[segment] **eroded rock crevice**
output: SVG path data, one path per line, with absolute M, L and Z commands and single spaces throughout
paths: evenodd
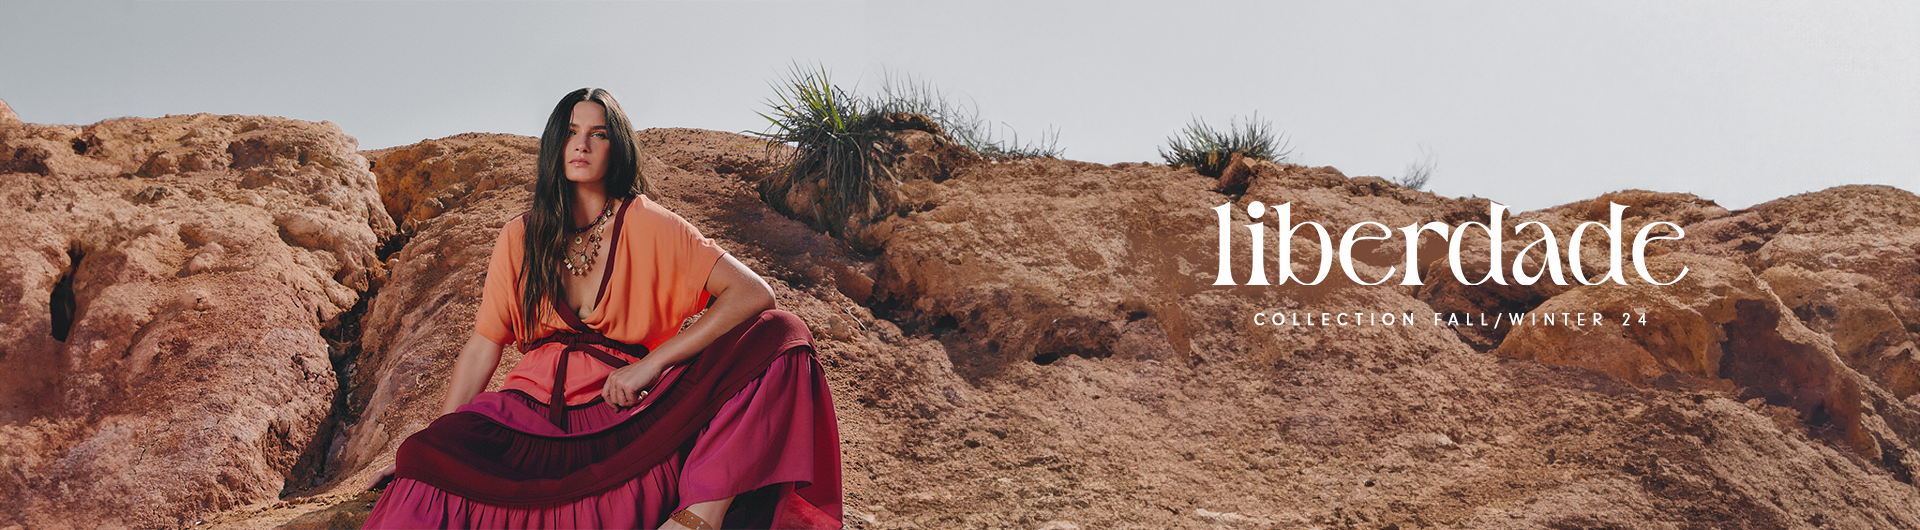
M 366 402 L 353 399 L 358 392 L 359 372 L 362 355 L 363 324 L 387 277 L 373 278 L 371 284 L 353 308 L 339 315 L 335 325 L 322 333 L 329 346 L 329 353 L 337 383 L 336 393 L 323 428 L 315 438 L 316 442 L 302 457 L 304 466 L 296 468 L 295 477 L 289 484 L 290 492 L 296 495 L 327 484 L 345 472 L 351 472 L 350 463 L 344 464 L 340 458 L 348 440 L 348 432 L 360 419 Z M 410 242 L 412 234 L 403 231 L 386 239 L 376 254 L 377 261 L 388 264 Z
M 1764 302 L 1756 300 L 1741 300 L 1734 303 L 1735 318 L 1725 326 L 1726 339 L 1723 343 L 1718 375 L 1740 386 L 1737 397 L 1763 399 L 1767 404 L 1793 410 L 1812 433 L 1872 458 L 1878 457 L 1882 452 L 1861 423 L 1863 397 L 1858 388 L 1844 380 L 1825 357 L 1825 353 L 1810 345 L 1794 343 L 1780 334 L 1781 316 Z
M 48 304 L 51 323 L 51 336 L 57 341 L 65 343 L 74 323 L 79 316 L 79 301 L 76 296 L 74 286 L 74 279 L 78 274 L 85 254 L 77 246 L 67 252 L 69 266 L 60 277 L 50 294 Z

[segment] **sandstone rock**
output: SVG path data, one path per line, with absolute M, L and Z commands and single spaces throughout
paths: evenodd
M 1064 356 L 1107 357 L 1131 322 L 1148 321 L 1160 349 L 1135 341 L 1134 351 L 1168 350 L 1178 362 L 1248 358 L 1257 364 L 1270 363 L 1294 349 L 1283 342 L 1244 339 L 1253 330 L 1252 312 L 1290 309 L 1311 311 L 1330 306 L 1335 293 L 1392 308 L 1426 310 L 1415 301 L 1391 293 L 1345 289 L 1355 285 L 1336 271 L 1321 285 L 1210 289 L 1218 255 L 1215 204 L 1233 202 L 1233 226 L 1251 223 L 1245 209 L 1256 201 L 1267 207 L 1290 203 L 1295 220 L 1314 219 L 1336 232 L 1363 219 L 1405 224 L 1421 217 L 1442 216 L 1460 204 L 1435 200 L 1411 208 L 1396 197 L 1353 197 L 1340 187 L 1345 177 L 1296 166 L 1267 166 L 1237 201 L 1213 192 L 1209 182 L 1158 168 L 1116 168 L 1042 159 L 974 167 L 944 184 L 935 209 L 891 221 L 894 233 L 882 258 L 876 295 L 915 312 L 923 325 L 958 332 L 946 338 L 951 347 L 964 342 L 966 352 L 955 361 L 971 373 L 990 372 L 1010 363 L 1058 359 Z M 1361 267 L 1378 276 L 1403 254 L 1390 244 L 1362 250 Z M 1233 230 L 1236 283 L 1248 281 L 1251 246 L 1249 231 Z M 1306 229 L 1295 234 L 1297 269 L 1316 263 L 1318 241 Z M 1446 338 L 1421 338 L 1407 353 L 1448 350 Z M 1268 256 L 1269 277 L 1278 274 Z M 1412 328 L 1417 335 L 1432 328 Z
M 320 462 L 336 381 L 323 332 L 356 303 L 367 276 L 382 270 L 374 251 L 393 226 L 378 204 L 373 177 L 358 160 L 353 140 L 331 125 L 261 117 L 194 115 L 151 119 L 121 118 L 83 127 L 26 125 L 0 126 L 0 160 L 10 160 L 0 181 L 0 210 L 12 221 L 0 235 L 0 265 L 13 272 L 0 280 L 0 344 L 7 344 L 0 356 L 0 470 L 0 514 L 31 527 L 178 527 L 220 510 L 275 498 L 287 488 L 301 487 Z M 178 155 L 167 173 L 134 177 L 158 152 Z M 239 141 L 250 165 L 231 167 L 219 156 Z M 257 171 L 274 175 L 251 189 L 244 183 Z
M 21 123 L 17 115 L 4 101 L 0 101 L 0 126 L 16 124 Z
M 1216 525 L 1256 527 L 1270 525 L 1274 522 L 1263 518 L 1254 517 L 1232 512 L 1218 512 L 1202 508 L 1194 510 L 1194 515 Z
M 1765 242 L 1750 254 L 1749 264 L 1777 287 L 1781 297 L 1807 326 L 1832 338 L 1842 359 L 1901 398 L 1911 400 L 1920 389 L 1914 377 L 1920 370 L 1920 298 L 1920 195 L 1885 186 L 1844 186 L 1764 203 L 1749 210 L 1754 223 L 1769 228 L 1746 238 Z
M 741 135 L 694 129 L 665 128 L 643 131 L 646 154 L 655 158 L 664 165 L 695 173 L 708 173 L 748 182 L 756 182 L 769 176 L 779 169 L 779 161 L 793 152 L 792 148 L 783 144 L 767 144 L 760 140 Z M 662 175 L 655 180 L 670 180 L 672 175 Z
M 1878 495 L 1866 513 L 1833 517 L 1914 521 L 1888 511 L 1911 499 L 1912 413 L 1835 359 L 1820 337 L 1797 324 L 1759 278 L 1736 262 L 1672 253 L 1686 245 L 1655 246 L 1656 270 L 1671 277 L 1673 263 L 1695 264 L 1702 281 L 1674 291 L 1613 292 L 1606 288 L 1538 287 L 1471 299 L 1472 290 L 1356 286 L 1335 272 L 1319 287 L 1212 287 L 1214 229 L 1208 206 L 1231 201 L 1234 227 L 1253 222 L 1242 213 L 1252 200 L 1291 204 L 1295 221 L 1314 220 L 1336 231 L 1364 220 L 1387 224 L 1488 222 L 1486 200 L 1449 200 L 1327 170 L 1283 166 L 1251 176 L 1246 194 L 1233 201 L 1206 192 L 1214 183 L 1151 167 L 1105 167 L 1038 161 L 970 168 L 941 184 L 930 209 L 897 219 L 880 260 L 878 298 L 899 305 L 895 316 L 940 339 L 960 374 L 992 396 L 1022 396 L 990 410 L 1021 418 L 1025 432 L 1059 436 L 1047 445 L 1089 459 L 1121 432 L 1133 473 L 1208 492 L 1207 484 L 1289 484 L 1295 475 L 1261 473 L 1265 466 L 1305 466 L 1340 475 L 1339 465 L 1288 464 L 1276 454 L 1325 454 L 1340 460 L 1364 451 L 1374 463 L 1443 461 L 1508 462 L 1528 454 L 1566 463 L 1552 451 L 1579 446 L 1576 468 L 1613 458 L 1665 462 L 1607 468 L 1639 484 L 1623 491 L 1600 477 L 1518 489 L 1546 494 L 1540 525 L 1575 525 L 1598 509 L 1580 501 L 1598 494 L 1648 508 L 1606 512 L 1611 521 L 1654 521 L 1663 513 L 1690 513 L 1695 520 L 1808 520 L 1809 511 L 1759 508 L 1765 483 L 1785 477 L 1752 471 L 1783 459 L 1834 463 L 1835 468 L 1795 467 L 1794 478 L 1844 489 L 1857 481 Z M 1628 391 L 1572 372 L 1548 372 L 1471 355 L 1445 326 L 1260 327 L 1246 320 L 1254 312 L 1308 313 L 1323 308 L 1418 314 L 1498 311 L 1505 303 L 1539 312 L 1652 308 L 1651 327 L 1554 334 L 1562 348 L 1522 358 L 1587 367 L 1652 388 Z M 1628 191 L 1528 216 L 1551 226 L 1563 241 L 1578 222 L 1605 221 L 1609 202 L 1630 205 L 1625 231 L 1655 220 L 1691 225 L 1725 218 L 1728 212 L 1696 197 Z M 1261 518 L 1332 524 L 1396 523 L 1384 499 L 1423 495 L 1405 490 L 1319 496 L 1307 485 L 1292 496 L 1344 503 L 1329 510 L 1226 494 L 1244 508 L 1210 507 Z M 1360 250 L 1362 276 L 1379 277 L 1404 262 L 1403 244 L 1389 242 Z M 1416 258 L 1430 286 L 1454 284 L 1444 248 L 1423 240 Z M 1761 397 L 1762 409 L 1724 409 L 1725 400 L 1671 395 L 1688 388 Z M 1715 436 L 1787 440 L 1725 452 L 1697 449 Z M 1245 475 L 1208 481 L 1172 469 L 1244 466 Z M 1311 233 L 1295 233 L 1296 271 L 1311 275 Z M 1441 494 L 1437 472 L 1410 472 L 1403 487 Z M 1383 451 L 1366 441 L 1397 436 L 1445 441 Z M 1755 425 L 1773 425 L 1774 410 L 1790 410 L 1793 428 L 1781 435 L 1757 434 Z M 1245 281 L 1246 231 L 1233 231 L 1237 280 Z M 1605 265 L 1605 249 L 1588 240 L 1581 261 L 1592 272 Z M 1489 343 L 1518 352 L 1545 339 L 1490 336 Z M 1662 445 L 1623 442 L 1646 433 L 1697 441 Z M 1148 503 L 1169 491 L 1145 481 L 1129 485 Z M 1597 422 L 1619 428 L 1579 428 L 1551 442 L 1534 435 Z M 1704 492 L 1729 486 L 1741 497 L 1701 502 Z M 1271 383 L 1262 393 L 1217 393 L 1219 388 L 1262 388 L 1248 379 Z M 1118 340 L 1131 332 L 1150 321 L 1149 340 Z M 1138 441 L 1158 434 L 1180 440 L 1167 448 Z M 1458 309 L 1425 305 L 1452 292 Z M 1103 475 L 1090 469 L 1065 473 L 1084 482 Z M 1832 506 L 1840 499 L 1815 493 L 1806 502 Z M 1156 421 L 1164 416 L 1207 421 Z M 1648 407 L 1674 412 L 1646 416 Z
M 1233 190 L 1244 190 L 1255 171 L 1249 165 L 1249 160 L 1241 153 L 1235 152 L 1215 183 L 1214 189 L 1233 194 Z
M 1920 437 L 1920 410 L 1880 388 L 1836 355 L 1835 342 L 1807 328 L 1761 278 L 1739 264 L 1706 255 L 1678 253 L 1654 257 L 1652 267 L 1662 277 L 1673 277 L 1685 266 L 1689 280 L 1666 286 L 1604 284 L 1578 287 L 1547 301 L 1514 326 L 1495 353 L 1506 356 L 1591 369 L 1637 385 L 1711 388 L 1745 398 L 1760 398 L 1770 405 L 1790 408 L 1812 437 L 1831 439 L 1898 476 L 1920 461 L 1912 446 Z M 1579 318 L 1584 311 L 1594 318 Z
M 894 159 L 893 168 L 895 176 L 904 181 L 919 179 L 941 181 L 952 177 L 955 171 L 970 165 L 982 162 L 982 157 L 960 146 L 951 139 L 939 133 L 913 129 L 904 129 L 893 133 L 889 154 Z
M 1837 270 L 1809 271 L 1793 264 L 1767 268 L 1762 277 L 1803 324 L 1833 340 L 1836 353 L 1849 365 L 1870 377 L 1897 397 L 1908 398 L 1920 392 L 1920 348 L 1915 347 L 1920 335 L 1910 332 L 1900 312 L 1901 297 L 1879 280 L 1870 276 Z
M 1507 326 L 1511 330 L 1496 353 L 1507 356 L 1592 369 L 1636 385 L 1648 385 L 1665 376 L 1681 376 L 1711 380 L 1734 377 L 1729 371 L 1758 362 L 1784 362 L 1813 373 L 1791 376 L 1821 381 L 1782 389 L 1798 394 L 1778 397 L 1784 402 L 1798 404 L 1804 416 L 1817 407 L 1858 409 L 1859 388 L 1833 388 L 1834 369 L 1818 337 L 1803 327 L 1775 330 L 1782 325 L 1779 313 L 1786 311 L 1762 282 L 1742 266 L 1710 257 L 1681 254 L 1654 259 L 1653 270 L 1671 276 L 1684 267 L 1692 280 L 1667 286 L 1605 284 L 1579 287 L 1551 299 Z M 1749 343 L 1756 340 L 1785 345 L 1786 353 L 1752 350 L 1769 348 Z M 1733 382 L 1748 385 L 1766 382 L 1751 380 Z M 1792 359 L 1750 357 L 1789 355 Z M 1720 385 L 1726 391 L 1735 387 Z
M 1623 273 L 1631 282 L 1643 282 L 1632 268 L 1631 245 L 1639 232 L 1653 222 L 1667 222 L 1682 226 L 1692 238 L 1698 238 L 1687 225 L 1727 216 L 1727 212 L 1714 203 L 1692 195 L 1628 190 L 1537 211 L 1514 213 L 1502 220 L 1502 269 L 1507 282 L 1504 286 L 1490 280 L 1477 286 L 1463 283 L 1453 274 L 1451 261 L 1433 261 L 1423 278 L 1433 279 L 1418 289 L 1417 296 L 1440 312 L 1457 315 L 1526 312 L 1580 284 L 1570 263 L 1565 263 L 1567 249 L 1561 248 L 1561 277 L 1567 285 L 1554 282 L 1545 262 L 1545 246 L 1534 243 L 1542 236 L 1538 228 L 1530 227 L 1516 233 L 1514 229 L 1535 221 L 1547 227 L 1562 245 L 1570 244 L 1573 231 L 1588 222 L 1609 223 L 1611 204 L 1625 205 L 1621 225 Z M 1489 273 L 1491 256 L 1485 231 L 1469 231 L 1460 253 L 1462 271 L 1469 280 L 1479 280 Z M 1589 227 L 1582 238 L 1581 269 L 1590 280 L 1610 270 L 1610 250 L 1601 231 Z M 1496 348 L 1513 327 L 1455 327 L 1462 339 L 1483 352 Z M 1691 250 L 1690 241 L 1655 241 L 1647 247 L 1649 256 L 1678 250 Z M 1522 286 L 1517 278 L 1513 263 L 1525 251 L 1524 274 L 1541 277 L 1535 284 Z
M 530 188 L 537 171 L 535 160 L 539 151 L 538 139 L 519 136 L 470 133 L 416 144 L 368 152 L 374 172 L 380 175 L 381 196 L 384 206 L 394 220 L 411 233 L 420 230 L 419 224 L 464 203 L 483 191 L 519 187 Z

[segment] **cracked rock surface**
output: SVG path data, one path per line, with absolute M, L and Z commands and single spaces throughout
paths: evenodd
M 28 528 L 95 527 L 180 527 L 223 510 L 273 500 L 316 470 L 337 385 L 327 334 L 384 273 L 375 248 L 395 231 L 355 141 L 333 125 L 267 117 L 191 115 L 152 119 L 122 118 L 85 126 L 45 126 L 0 119 L 0 214 L 8 219 L 0 238 L 0 337 L 0 500 L 0 520 Z

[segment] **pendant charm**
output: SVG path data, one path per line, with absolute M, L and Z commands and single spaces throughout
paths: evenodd
M 568 272 L 577 275 L 584 275 L 588 273 L 599 250 L 601 234 L 605 230 L 606 222 L 612 215 L 614 202 L 608 201 L 603 211 L 585 231 L 585 235 L 575 235 L 567 252 L 563 257 L 563 262 Z

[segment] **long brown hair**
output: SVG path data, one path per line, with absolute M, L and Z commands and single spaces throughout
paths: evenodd
M 522 328 L 518 334 L 522 343 L 538 339 L 532 336 L 537 324 L 550 310 L 548 298 L 562 291 L 560 264 L 567 249 L 566 233 L 572 224 L 570 213 L 574 207 L 573 183 L 565 178 L 564 165 L 571 114 L 576 104 L 585 101 L 598 102 L 605 110 L 605 120 L 610 143 L 606 173 L 603 177 L 607 198 L 629 200 L 650 190 L 640 168 L 640 150 L 630 121 L 618 103 L 607 90 L 596 88 L 582 88 L 568 94 L 554 107 L 542 137 L 532 208 L 525 215 L 525 234 L 521 279 Z

